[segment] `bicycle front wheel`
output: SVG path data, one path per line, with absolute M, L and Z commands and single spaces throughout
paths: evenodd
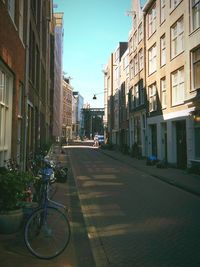
M 69 221 L 64 213 L 57 209 L 52 207 L 47 207 L 46 209 L 42 208 L 35 211 L 30 217 L 27 222 L 25 226 L 24 237 L 26 245 L 29 250 L 33 254 L 37 257 L 43 259 L 50 259 L 55 257 L 62 253 L 67 246 L 69 242 L 71 233 Z

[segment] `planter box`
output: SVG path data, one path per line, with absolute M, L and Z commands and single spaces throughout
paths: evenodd
M 3 234 L 12 234 L 18 231 L 19 230 L 21 225 L 22 225 L 23 215 L 23 211 L 22 209 L 18 209 L 16 210 L 8 211 L 4 213 L 0 213 L 0 233 Z

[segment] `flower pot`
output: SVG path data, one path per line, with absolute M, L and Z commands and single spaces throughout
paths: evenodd
M 0 213 L 0 233 L 3 234 L 10 234 L 14 233 L 18 231 L 22 223 L 23 217 L 23 210 L 21 209 L 15 209 L 17 210 L 7 211 L 3 213 Z

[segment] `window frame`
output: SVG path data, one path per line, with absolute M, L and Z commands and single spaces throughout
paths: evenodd
M 154 73 L 157 69 L 157 57 L 156 53 L 157 47 L 155 42 L 149 49 L 148 52 L 148 74 L 150 75 Z M 151 54 L 151 58 L 150 56 Z
M 6 95 L 2 93 L 2 96 L 0 102 L 0 166 L 4 166 L 4 160 L 6 160 L 10 158 L 11 151 L 11 147 L 12 117 L 12 108 L 13 88 L 13 83 L 14 79 L 13 75 L 4 65 L 0 60 L 0 76 L 4 74 L 4 79 L 0 78 L 1 82 L 3 79 L 3 83 L 1 83 L 2 90 L 6 91 Z
M 14 0 L 7 0 L 8 12 L 14 24 L 15 22 L 15 14 L 16 6 L 15 8 L 16 4 L 16 1 Z
M 154 4 L 151 8 L 148 13 L 148 38 L 150 38 L 156 31 L 156 16 L 157 18 L 156 13 L 156 3 L 154 3 Z
M 165 0 L 160 0 L 160 24 L 162 24 L 166 19 L 166 5 Z
M 148 87 L 149 97 L 149 112 L 152 112 L 157 111 L 158 106 L 157 103 L 157 89 L 156 82 L 155 82 Z
M 191 10 L 191 30 L 192 32 L 197 30 L 200 26 L 200 0 L 190 0 Z M 195 13 L 198 14 L 199 20 L 197 27 L 194 28 L 194 12 L 193 12 L 195 7 L 199 5 L 199 12 Z M 198 22 L 198 17 L 197 20 Z
M 182 1 L 183 0 L 170 0 L 170 9 L 173 11 Z M 178 1 L 177 2 L 177 3 L 174 2 Z
M 160 89 L 161 99 L 161 103 L 162 109 L 168 108 L 167 107 L 167 96 L 166 81 L 166 76 L 165 76 L 161 78 L 160 81 Z M 164 83 L 164 88 L 163 86 Z
M 170 33 L 171 43 L 170 41 L 171 49 L 171 60 L 176 57 L 184 51 L 184 18 L 182 15 L 170 28 Z M 181 43 L 181 47 L 179 48 L 178 48 L 180 43 Z M 182 25 L 182 27 L 179 26 Z M 176 34 L 173 33 L 176 32 Z M 182 42 L 179 41 L 181 40 Z M 174 50 L 173 48 L 174 46 Z
M 171 103 L 172 107 L 175 106 L 180 105 L 184 103 L 185 95 L 185 79 L 184 75 L 185 75 L 184 71 L 184 67 L 180 67 L 180 68 L 176 70 L 171 73 Z M 173 78 L 173 74 L 174 76 L 177 72 L 177 81 L 174 85 L 172 80 L 176 78 L 175 77 Z M 176 90 L 176 95 L 175 97 L 175 93 L 174 89 L 175 87 L 179 88 Z M 181 92 L 181 87 L 183 84 L 183 92 Z M 180 73 L 183 73 L 181 79 L 180 77 Z
M 199 87 L 197 82 L 197 86 L 195 86 L 195 79 L 194 74 L 195 76 L 195 72 L 194 69 L 195 71 L 194 65 L 197 65 L 197 63 L 199 67 L 197 68 L 200 69 L 200 46 L 199 46 L 197 47 L 191 51 L 191 65 L 192 77 L 191 81 L 192 85 L 191 87 L 191 91 L 194 91 L 200 88 L 200 81 L 199 82 Z M 198 56 L 196 60 L 194 60 L 194 53 L 199 50 L 199 59 Z M 200 79 L 200 74 L 198 77 L 198 73 L 197 76 L 198 78 L 199 76 L 199 81 Z
M 166 65 L 166 55 L 167 57 L 166 50 L 166 36 L 165 34 L 161 36 L 160 41 L 160 65 L 161 67 L 165 65 Z M 163 52 L 164 54 L 164 59 L 165 59 L 163 63 Z M 163 42 L 164 40 L 164 44 L 163 46 Z
M 139 69 L 139 71 L 142 71 L 144 67 L 144 58 L 143 49 L 141 48 L 138 53 L 138 57 L 139 65 L 138 63 Z

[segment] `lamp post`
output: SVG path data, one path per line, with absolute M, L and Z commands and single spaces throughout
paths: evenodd
M 93 96 L 93 100 L 96 100 L 97 99 L 97 95 L 99 95 L 105 93 L 104 90 L 103 92 L 95 93 Z

